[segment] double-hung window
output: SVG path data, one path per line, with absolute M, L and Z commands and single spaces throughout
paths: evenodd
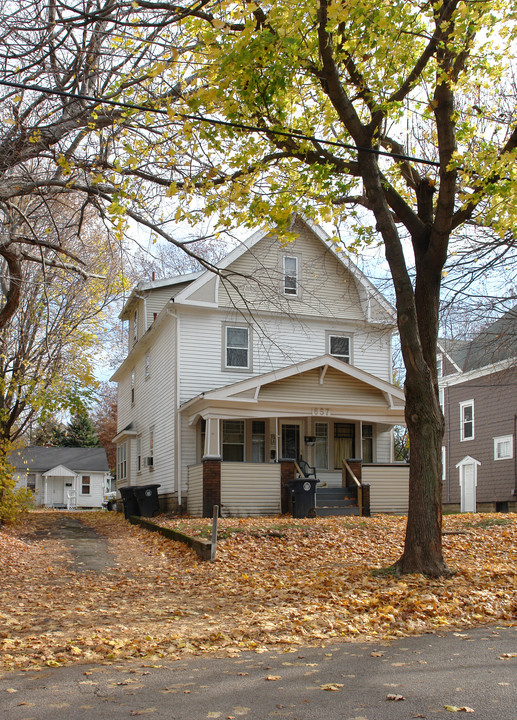
M 250 368 L 250 335 L 249 328 L 245 327 L 227 325 L 225 328 L 225 368 L 239 368 L 246 369 Z
M 126 443 L 123 443 L 117 447 L 117 479 L 122 480 L 127 478 L 127 447 Z
M 330 334 L 328 337 L 328 341 L 329 345 L 328 350 L 329 354 L 341 360 L 346 363 L 350 363 L 350 337 Z
M 81 481 L 81 494 L 85 495 L 89 495 L 91 491 L 91 479 L 89 475 L 83 475 Z
M 470 400 L 465 402 L 460 403 L 460 439 L 463 441 L 474 439 L 474 400 Z
M 286 296 L 298 296 L 299 292 L 299 266 L 298 257 L 294 256 L 283 256 L 283 291 Z

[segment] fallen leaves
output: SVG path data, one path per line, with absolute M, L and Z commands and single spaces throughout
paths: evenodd
M 403 701 L 407 698 L 399 694 L 391 694 L 391 693 L 386 695 L 386 700 L 389 701 L 395 701 L 393 702 Z
M 464 706 L 460 707 L 451 705 L 445 705 L 444 707 L 447 711 L 454 712 L 459 712 L 474 713 L 474 709 L 470 708 L 471 707 Z
M 51 535 L 57 512 L 31 512 L 22 526 L 0 533 L 0 561 L 3 572 L 0 590 L 0 655 L 3 668 L 19 668 L 147 657 L 150 662 L 187 653 L 223 652 L 231 654 L 250 649 L 261 652 L 274 647 L 287 650 L 304 643 L 324 643 L 334 638 L 382 641 L 412 634 L 497 621 L 514 621 L 517 614 L 517 588 L 516 573 L 517 522 L 508 514 L 508 524 L 472 525 L 470 516 L 450 516 L 443 519 L 449 533 L 443 538 L 446 558 L 456 575 L 432 581 L 417 575 L 402 578 L 371 574 L 372 568 L 393 563 L 402 548 L 405 519 L 400 517 L 291 519 L 283 518 L 221 519 L 217 563 L 202 563 L 186 546 L 128 524 L 119 513 L 83 513 L 75 515 L 103 536 L 118 565 L 101 572 L 76 572 L 66 544 Z M 184 532 L 202 534 L 211 522 L 204 519 L 157 519 Z M 510 662 L 516 653 L 504 653 L 500 659 Z M 373 651 L 372 657 L 382 657 L 382 651 Z
M 328 683 L 320 685 L 320 689 L 327 691 L 339 691 L 343 689 L 344 685 L 345 684 L 339 683 Z

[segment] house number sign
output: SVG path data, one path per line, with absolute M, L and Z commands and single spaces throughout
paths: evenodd
M 320 407 L 316 407 L 312 409 L 312 415 L 315 416 L 330 416 L 330 409 L 328 408 Z

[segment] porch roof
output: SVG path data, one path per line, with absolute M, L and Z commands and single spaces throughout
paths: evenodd
M 285 417 L 315 415 L 325 415 L 393 424 L 404 423 L 404 394 L 401 389 L 368 373 L 329 355 L 324 355 L 250 378 L 198 395 L 183 405 L 181 409 L 191 425 L 200 417 L 242 418 L 247 417 Z

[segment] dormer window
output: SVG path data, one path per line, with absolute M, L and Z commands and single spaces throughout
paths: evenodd
M 294 256 L 283 256 L 283 291 L 286 296 L 298 296 L 299 292 L 299 268 L 298 257 Z

